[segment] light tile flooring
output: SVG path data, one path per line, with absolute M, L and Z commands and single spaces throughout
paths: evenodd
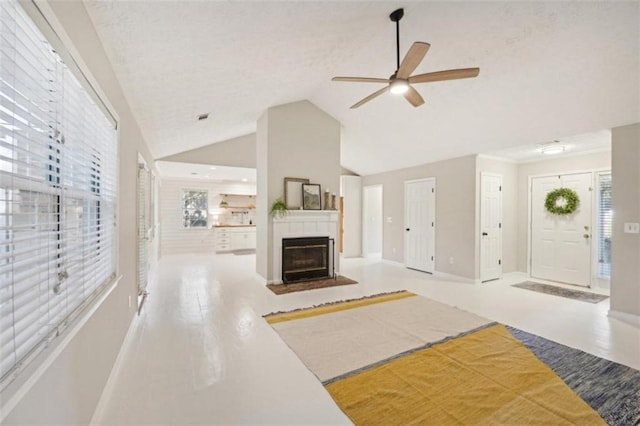
M 640 369 L 640 329 L 608 317 L 609 301 L 591 304 L 514 288 L 509 285 L 526 280 L 525 274 L 512 274 L 501 280 L 477 285 L 437 279 L 429 275 L 377 260 L 347 259 L 342 262 L 342 274 L 357 280 L 360 284 L 276 296 L 263 286 L 254 271 L 255 255 L 224 255 L 206 256 L 173 256 L 162 259 L 157 274 L 159 280 L 150 287 L 150 295 L 142 315 L 135 320 L 124 353 L 122 365 L 103 409 L 95 418 L 100 424 L 292 424 L 350 424 L 348 420 L 332 401 L 321 385 L 261 317 L 267 313 L 315 305 L 325 302 L 355 298 L 377 293 L 405 289 L 617 362 Z

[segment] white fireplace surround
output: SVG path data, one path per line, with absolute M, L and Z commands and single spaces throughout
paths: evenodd
M 325 210 L 289 210 L 285 217 L 273 219 L 273 278 L 269 283 L 282 284 L 282 242 L 283 238 L 315 237 L 328 237 L 333 240 L 335 244 L 335 248 L 331 250 L 333 253 L 333 259 L 330 259 L 329 271 L 333 271 L 333 266 L 335 263 L 335 273 L 338 273 L 339 260 L 338 251 L 338 212 Z

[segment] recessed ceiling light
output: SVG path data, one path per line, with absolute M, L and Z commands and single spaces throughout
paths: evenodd
M 214 166 L 209 167 L 210 170 L 214 170 L 218 169 Z
M 198 118 L 198 122 L 199 121 L 205 120 L 209 118 L 209 113 L 206 113 L 198 115 L 197 120 Z
M 243 178 L 242 181 L 242 182 L 246 182 L 249 180 L 247 178 Z

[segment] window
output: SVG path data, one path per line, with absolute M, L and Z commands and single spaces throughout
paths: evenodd
M 610 172 L 598 174 L 598 267 L 598 277 L 610 279 L 611 269 L 611 247 L 612 225 L 612 218 L 613 214 L 612 207 L 612 181 Z
M 115 229 L 117 137 L 114 125 L 93 101 L 16 0 L 0 2 L 0 373 L 3 386 L 16 376 L 22 366 L 59 334 L 115 277 Z
M 182 197 L 183 219 L 183 228 L 207 228 L 208 197 L 208 192 L 205 190 L 183 190 Z

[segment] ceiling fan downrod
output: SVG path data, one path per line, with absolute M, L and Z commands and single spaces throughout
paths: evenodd
M 399 22 L 402 18 L 404 16 L 404 12 L 403 8 L 401 8 L 396 10 L 389 15 L 390 20 L 396 23 L 396 50 L 397 64 L 396 73 L 400 66 L 400 54 L 399 49 L 400 51 L 399 36 Z

